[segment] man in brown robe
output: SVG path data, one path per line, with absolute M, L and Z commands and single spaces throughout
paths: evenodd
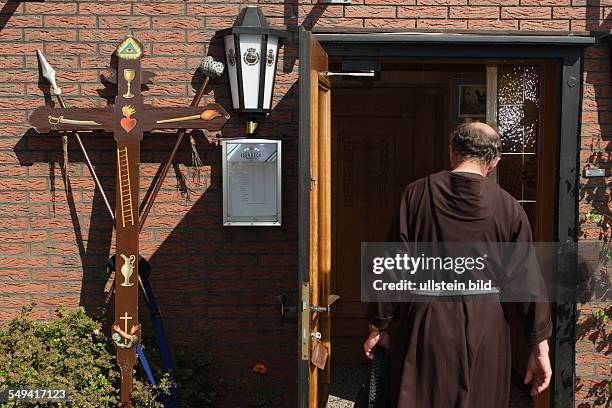
M 457 301 L 445 301 L 390 303 L 370 303 L 368 310 L 370 334 L 364 345 L 366 356 L 371 359 L 373 347 L 378 344 L 389 348 L 390 408 L 501 408 L 509 405 L 511 371 L 509 326 L 504 313 L 505 304 L 466 296 Z M 518 202 L 497 184 L 486 177 L 497 165 L 501 143 L 499 134 L 485 123 L 473 122 L 460 125 L 450 136 L 451 171 L 443 171 L 418 180 L 407 186 L 402 197 L 395 241 L 414 242 L 529 242 L 533 239 L 526 214 Z M 536 396 L 548 387 L 552 373 L 549 357 L 548 339 L 552 331 L 549 307 L 547 303 L 515 303 L 524 326 L 525 337 L 531 348 L 524 382 L 532 384 L 531 395 Z M 394 326 L 390 337 L 387 330 L 393 321 Z

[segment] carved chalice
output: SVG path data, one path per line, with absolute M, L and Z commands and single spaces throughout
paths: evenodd
M 124 69 L 123 74 L 124 78 L 127 82 L 127 89 L 126 93 L 122 96 L 127 99 L 131 99 L 135 96 L 131 93 L 131 83 L 135 77 L 135 70 L 129 69 Z

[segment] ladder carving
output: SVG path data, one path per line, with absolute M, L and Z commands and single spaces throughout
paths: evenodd
M 134 220 L 132 204 L 132 197 L 130 180 L 129 169 L 128 151 L 127 147 L 117 149 L 118 169 L 119 173 L 118 177 L 121 202 L 121 207 L 122 225 L 124 228 L 128 224 L 134 225 Z

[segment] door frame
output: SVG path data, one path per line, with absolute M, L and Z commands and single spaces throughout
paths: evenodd
M 575 35 L 519 34 L 515 32 L 427 32 L 396 34 L 363 31 L 340 33 L 341 28 L 311 32 L 301 27 L 299 33 L 299 49 L 300 69 L 299 76 L 298 215 L 298 287 L 309 280 L 310 175 L 310 62 L 310 38 L 318 40 L 330 57 L 355 57 L 361 60 L 386 57 L 429 58 L 470 58 L 496 62 L 541 59 L 558 60 L 561 70 L 559 87 L 558 118 L 559 123 L 555 156 L 557 173 L 556 190 L 555 238 L 559 242 L 577 242 L 578 214 L 580 124 L 582 95 L 583 47 L 595 44 L 595 37 Z M 576 311 L 576 303 L 556 303 L 555 341 L 552 345 L 554 364 L 554 384 L 572 384 L 572 386 L 556 387 L 552 390 L 552 403 L 555 408 L 574 408 L 575 344 L 574 340 Z M 308 394 L 308 375 L 310 362 L 298 359 L 298 407 L 305 408 L 309 407 Z M 302 336 L 301 323 L 298 318 L 298 341 Z M 298 342 L 298 356 L 301 356 L 301 341 Z

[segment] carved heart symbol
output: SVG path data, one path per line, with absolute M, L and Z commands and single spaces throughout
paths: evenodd
M 137 124 L 137 120 L 134 118 L 130 118 L 124 117 L 120 122 L 121 127 L 128 133 L 135 128 Z

